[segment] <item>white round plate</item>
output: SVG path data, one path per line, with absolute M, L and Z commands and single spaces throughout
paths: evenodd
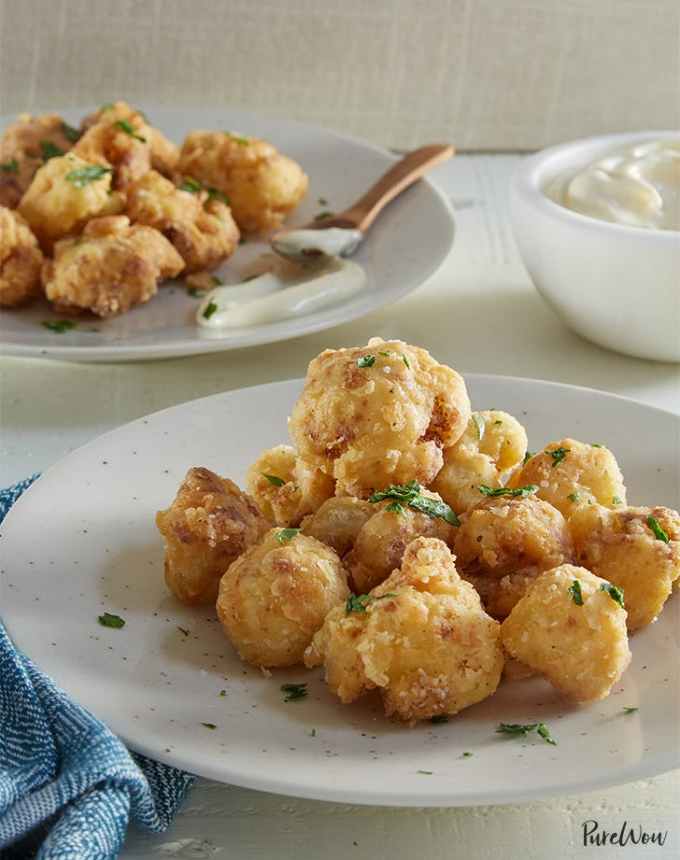
M 212 396 L 159 412 L 100 437 L 55 465 L 15 505 L 4 525 L 0 598 L 4 619 L 15 642 L 76 699 L 109 724 L 134 750 L 198 774 L 241 786 L 304 797 L 367 804 L 441 806 L 513 802 L 565 792 L 577 792 L 647 776 L 679 766 L 680 595 L 673 595 L 659 621 L 632 638 L 633 663 L 608 700 L 585 707 L 570 706 L 544 681 L 537 679 L 503 685 L 497 694 L 442 725 L 425 723 L 410 729 L 385 720 L 374 697 L 343 707 L 325 688 L 320 671 L 278 670 L 268 677 L 238 661 L 210 609 L 187 609 L 169 595 L 163 583 L 163 551 L 153 520 L 156 510 L 169 504 L 187 468 L 198 463 L 242 482 L 246 467 L 262 449 L 286 439 L 286 417 L 302 384 L 291 381 Z M 564 435 L 607 444 L 617 453 L 634 503 L 678 505 L 679 419 L 667 412 L 591 390 L 528 380 L 472 375 L 468 379 L 474 405 L 510 410 L 527 425 L 532 450 Z M 559 744 L 551 747 L 538 738 L 506 738 L 495 731 L 499 722 L 546 722 Z M 279 687 L 286 682 L 308 682 L 309 697 L 285 704 Z M 106 610 L 127 620 L 122 631 L 99 626 L 96 617 Z
M 454 220 L 446 198 L 426 179 L 401 194 L 380 216 L 353 258 L 364 267 L 367 275 L 366 288 L 340 304 L 299 317 L 219 335 L 198 327 L 194 318 L 198 300 L 189 296 L 181 279 L 162 288 L 150 302 L 112 320 L 82 319 L 77 328 L 61 334 L 48 331 L 41 322 L 58 318 L 44 301 L 27 308 L 0 312 L 0 351 L 9 354 L 91 362 L 154 359 L 221 351 L 290 339 L 358 318 L 413 291 L 438 269 L 454 242 Z M 172 109 L 141 105 L 153 123 L 178 144 L 192 128 L 227 129 L 267 139 L 300 163 L 310 179 L 309 192 L 286 224 L 302 225 L 323 211 L 340 211 L 353 203 L 397 158 L 370 144 L 317 127 L 232 109 Z M 270 250 L 267 241 L 249 239 L 216 273 L 227 283 L 236 283 L 249 273 L 254 261 Z M 76 125 L 93 108 L 63 111 L 66 120 Z M 0 130 L 14 118 L 0 118 Z

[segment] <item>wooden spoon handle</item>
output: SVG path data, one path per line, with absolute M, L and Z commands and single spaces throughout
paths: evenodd
M 345 221 L 351 222 L 360 230 L 365 232 L 385 206 L 405 189 L 421 178 L 429 169 L 453 156 L 455 151 L 453 146 L 446 144 L 434 144 L 425 146 L 410 152 L 388 170 L 362 197 L 340 216 Z

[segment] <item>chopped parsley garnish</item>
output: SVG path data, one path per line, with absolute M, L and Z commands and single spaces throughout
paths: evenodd
M 394 501 L 387 506 L 385 510 L 389 512 L 393 512 L 400 515 L 404 513 L 404 507 L 400 502 Z
M 18 173 L 19 169 L 19 165 L 17 159 L 12 159 L 8 161 L 0 164 L 0 172 L 5 173 Z
M 277 541 L 281 544 L 287 543 L 300 533 L 300 528 L 283 528 L 276 533 L 275 537 Z
M 333 217 L 335 213 L 328 211 L 323 211 L 315 215 L 313 220 L 316 222 L 322 221 L 327 219 Z
M 242 136 L 236 135 L 229 131 L 223 132 L 230 138 L 234 141 L 240 145 L 245 146 L 250 145 L 250 139 Z
M 418 774 L 427 775 L 433 775 L 433 771 L 419 769 L 417 772 Z
M 226 194 L 220 190 L 214 187 L 210 186 L 205 188 L 208 193 L 208 200 L 212 200 L 215 199 L 220 201 L 226 205 L 230 205 L 230 200 Z
M 178 631 L 182 633 L 186 638 L 190 635 L 190 631 L 187 629 L 180 626 L 177 626 Z
M 528 450 L 527 450 L 524 457 L 523 461 L 523 465 L 525 465 L 534 455 L 534 453 Z
M 327 199 L 323 197 L 319 197 L 317 203 L 322 206 L 326 206 L 328 205 L 328 201 Z
M 623 710 L 624 714 L 628 715 L 636 712 L 640 709 L 637 707 L 629 707 L 627 706 L 623 708 Z
M 434 518 L 440 518 L 455 526 L 460 525 L 460 521 L 454 511 L 444 502 L 436 499 L 432 499 L 422 494 L 422 486 L 414 480 L 404 485 L 391 485 L 385 490 L 376 492 L 369 497 L 369 502 L 374 503 L 390 499 Z
M 146 143 L 146 138 L 139 135 L 129 121 L 122 119 L 113 123 L 113 125 L 129 136 L 141 142 Z
M 71 143 L 75 143 L 79 140 L 81 136 L 81 132 L 76 128 L 72 126 L 65 122 L 63 122 L 61 128 L 64 135 Z
M 218 276 L 212 275 L 211 276 L 211 281 L 214 286 L 219 286 L 223 285 L 223 281 Z
M 410 369 L 410 364 L 406 355 L 402 354 L 402 356 L 401 356 L 404 363 L 407 368 Z
M 670 539 L 669 536 L 660 524 L 656 518 L 651 515 L 647 517 L 646 523 L 657 539 L 665 543 L 669 543 Z
M 449 722 L 449 717 L 446 715 L 436 715 L 430 718 L 430 722 L 433 724 L 444 724 Z
M 380 356 L 387 357 L 391 357 L 391 352 L 387 351 L 381 351 L 378 353 Z
M 580 500 L 580 496 L 578 492 L 572 492 L 567 496 L 568 500 L 573 501 L 571 502 L 576 503 Z
M 101 626 L 114 629 L 120 629 L 124 627 L 126 623 L 124 619 L 117 615 L 105 612 L 102 615 L 98 616 L 98 621 Z
M 464 751 L 462 754 L 462 757 L 465 758 L 472 757 L 473 753 L 468 751 Z
M 615 494 L 612 498 L 612 504 L 617 506 L 623 504 L 623 502 L 621 498 L 616 495 Z
M 179 190 L 186 191 L 192 193 L 200 193 L 203 189 L 202 184 L 196 180 L 190 177 L 186 177 L 179 186 Z
M 218 309 L 217 303 L 210 301 L 204 310 L 202 315 L 205 319 L 209 319 Z
M 112 168 L 108 168 L 98 165 L 88 165 L 84 167 L 75 169 L 66 174 L 66 179 L 78 188 L 82 188 L 94 181 L 101 179 L 106 175 L 112 173 Z
M 580 580 L 574 579 L 572 583 L 567 590 L 572 597 L 574 603 L 578 606 L 583 606 L 584 603 L 583 598 L 581 585 Z
M 216 724 L 207 722 L 202 722 L 201 725 L 206 728 L 211 730 L 215 730 L 217 728 Z
M 286 482 L 281 478 L 277 476 L 269 474 L 262 473 L 262 475 L 268 482 L 274 486 L 278 487 L 283 486 Z
M 284 702 L 290 702 L 305 698 L 308 694 L 306 683 L 294 684 L 296 683 L 288 683 L 281 685 L 280 689 L 284 694 Z
M 219 696 L 222 697 L 226 697 L 227 693 L 226 689 L 221 689 L 219 693 Z
M 368 354 L 358 358 L 356 363 L 359 368 L 363 368 L 372 367 L 375 363 L 376 359 L 374 355 Z
M 41 140 L 40 145 L 43 161 L 47 161 L 55 157 L 59 157 L 65 154 L 65 151 L 49 140 Z
M 605 592 L 618 604 L 624 609 L 624 595 L 623 590 L 610 583 L 602 583 L 600 590 Z
M 310 737 L 316 737 L 316 735 L 317 733 L 315 728 L 312 728 L 308 733 Z
M 191 286 L 187 288 L 187 294 L 194 298 L 201 298 L 205 297 L 207 291 L 206 290 Z
M 556 745 L 556 741 L 551 736 L 548 728 L 545 723 L 522 724 L 514 724 L 500 723 L 496 732 L 515 736 L 526 736 L 535 730 L 541 738 L 548 744 Z
M 387 599 L 397 597 L 396 593 L 387 593 L 377 597 L 368 594 L 354 595 L 352 594 L 348 597 L 345 606 L 346 614 L 359 613 L 365 613 L 369 604 L 379 600 Z
M 505 496 L 525 498 L 537 492 L 539 488 L 538 485 L 529 484 L 523 487 L 515 488 L 514 489 L 505 487 L 493 488 L 483 485 L 479 485 L 479 491 L 484 495 L 490 497 L 496 497 Z
M 600 448 L 604 447 L 603 446 L 602 444 L 598 443 L 591 443 L 591 447 Z
M 494 421 L 494 425 L 502 425 L 503 423 L 503 421 L 499 419 L 498 419 Z
M 479 441 L 481 441 L 483 438 L 485 430 L 485 418 L 477 413 L 473 413 L 472 419 L 476 427 Z
M 52 320 L 44 321 L 41 323 L 43 327 L 55 333 L 62 334 L 76 327 L 77 323 L 71 320 L 66 319 L 64 320 Z
M 570 452 L 570 449 L 560 447 L 553 450 L 546 452 L 551 456 L 553 460 L 552 467 L 554 468 L 561 462 L 566 458 L 566 454 Z

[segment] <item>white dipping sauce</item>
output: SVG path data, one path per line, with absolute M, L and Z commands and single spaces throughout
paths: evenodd
M 271 270 L 243 284 L 219 286 L 210 291 L 201 302 L 196 315 L 197 324 L 207 329 L 216 330 L 244 328 L 275 322 L 312 313 L 344 301 L 365 286 L 366 278 L 364 269 L 354 262 L 331 256 L 320 265 L 304 269 L 297 267 L 297 276 Z
M 286 231 L 275 235 L 271 242 L 273 248 L 279 253 L 286 257 L 294 259 L 303 259 L 311 255 L 348 256 L 354 252 L 364 237 L 362 231 L 356 229 L 334 228 L 325 229 L 303 229 Z
M 577 171 L 554 179 L 545 189 L 546 195 L 556 202 L 574 211 L 602 220 L 638 227 L 667 230 L 680 230 L 680 141 L 672 138 L 630 145 L 615 151 Z

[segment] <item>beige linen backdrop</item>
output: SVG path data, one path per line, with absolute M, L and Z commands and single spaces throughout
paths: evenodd
M 0 0 L 0 113 L 96 104 L 120 97 L 149 104 L 237 106 L 312 121 L 402 149 L 432 139 L 450 139 L 463 149 L 528 149 L 588 134 L 632 129 L 680 127 L 680 0 L 336 0 Z

